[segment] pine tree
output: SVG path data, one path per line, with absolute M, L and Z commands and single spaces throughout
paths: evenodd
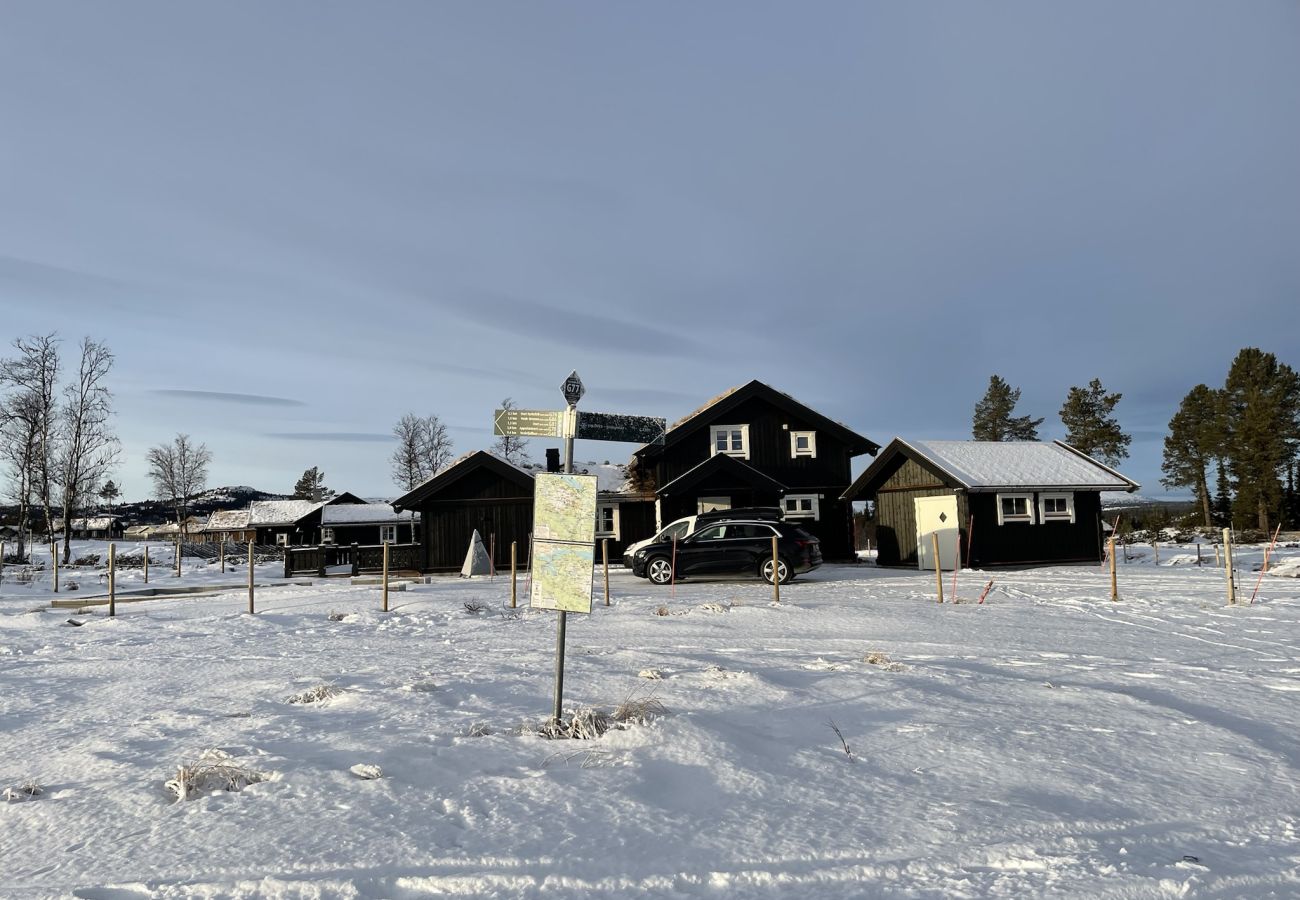
M 1224 461 L 1221 457 L 1217 462 L 1215 495 L 1213 504 L 1215 524 L 1221 527 L 1230 526 L 1232 511 L 1232 492 Z
M 1164 457 L 1162 467 L 1165 477 L 1160 480 L 1165 487 L 1190 487 L 1194 489 L 1206 528 L 1214 525 L 1208 482 L 1208 467 L 1212 459 L 1220 455 L 1222 446 L 1222 419 L 1220 413 L 1221 404 L 1217 392 L 1202 384 L 1196 386 L 1186 395 L 1169 424 L 1169 433 L 1164 440 Z
M 1099 379 L 1093 379 L 1086 388 L 1071 387 L 1060 412 L 1060 417 L 1067 430 L 1065 442 L 1079 451 L 1112 465 L 1127 457 L 1131 438 L 1122 431 L 1112 413 L 1123 394 L 1118 393 L 1107 394 Z
M 1224 404 L 1225 453 L 1237 490 L 1233 511 L 1244 521 L 1255 521 L 1259 530 L 1268 531 L 1282 511 L 1282 478 L 1286 469 L 1295 461 L 1300 443 L 1300 376 L 1288 366 L 1278 362 L 1274 355 L 1255 348 L 1245 348 L 1238 353 L 1230 368 L 1223 392 Z
M 98 493 L 101 500 L 108 504 L 111 511 L 115 502 L 121 495 L 120 489 L 111 478 L 101 488 Z
M 332 499 L 337 493 L 324 484 L 324 473 L 317 467 L 311 467 L 305 471 L 295 484 L 292 495 L 293 499 L 302 499 L 317 503 Z
M 1009 384 L 997 375 L 992 375 L 985 395 L 975 406 L 973 417 L 972 438 L 980 441 L 1039 440 L 1037 427 L 1043 422 L 1042 418 L 1034 419 L 1029 416 L 1013 416 L 1014 409 L 1019 400 L 1021 392 L 1018 388 L 1011 388 Z

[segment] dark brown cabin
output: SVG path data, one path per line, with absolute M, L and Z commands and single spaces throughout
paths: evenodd
M 895 438 L 843 495 L 846 501 L 874 500 L 879 566 L 932 567 L 932 533 L 939 532 L 941 566 L 949 568 L 959 549 L 963 567 L 1100 562 L 1104 553 L 1100 496 L 1103 491 L 1137 491 L 1139 484 L 1062 442 L 905 441 Z M 956 521 L 918 523 L 929 498 L 954 498 Z
M 756 506 L 783 506 L 788 520 L 797 522 L 820 539 L 824 558 L 831 560 L 854 559 L 851 503 L 841 498 L 851 481 L 851 460 L 858 455 L 875 454 L 879 445 L 756 379 L 721 395 L 669 428 L 662 444 L 646 445 L 635 452 L 633 482 L 654 492 L 658 508 L 658 526 L 707 509 Z

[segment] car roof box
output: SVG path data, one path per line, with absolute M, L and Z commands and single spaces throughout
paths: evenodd
M 712 522 L 745 519 L 743 520 L 770 520 L 777 521 L 783 519 L 783 512 L 780 507 L 749 507 L 714 510 L 697 514 L 697 527 L 707 522 Z

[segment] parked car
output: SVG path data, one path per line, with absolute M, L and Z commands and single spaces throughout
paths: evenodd
M 632 573 L 660 585 L 692 575 L 754 574 L 771 583 L 774 575 L 772 537 L 777 536 L 777 558 L 776 575 L 782 583 L 818 567 L 822 561 L 819 540 L 797 525 L 781 521 L 763 520 L 732 521 L 728 520 L 705 525 L 675 544 L 671 541 L 653 543 L 635 551 L 632 563 Z
M 671 542 L 675 536 L 680 541 L 698 529 L 709 523 L 727 520 L 780 520 L 785 513 L 778 507 L 748 507 L 732 509 L 718 509 L 680 518 L 667 525 L 654 536 L 628 545 L 624 550 L 623 563 L 625 567 L 632 568 L 635 554 L 637 550 L 655 543 Z

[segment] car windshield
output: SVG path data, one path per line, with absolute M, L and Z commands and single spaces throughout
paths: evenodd
M 680 521 L 672 524 L 663 529 L 654 539 L 655 542 L 671 541 L 675 537 L 679 539 L 684 537 L 689 527 L 689 523 L 685 521 Z

